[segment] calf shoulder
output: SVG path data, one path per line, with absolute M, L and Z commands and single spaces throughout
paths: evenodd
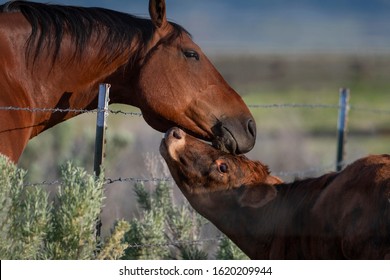
M 359 160 L 355 162 L 342 171 L 321 194 L 318 199 L 312 210 L 313 226 L 311 230 L 313 236 L 319 236 L 321 240 L 332 241 L 332 243 L 337 245 L 345 258 L 360 259 L 381 259 L 390 254 L 390 155 L 383 155 L 381 156 L 370 156 Z

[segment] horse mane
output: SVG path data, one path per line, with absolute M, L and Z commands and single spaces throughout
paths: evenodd
M 32 54 L 34 62 L 40 54 L 42 49 L 46 48 L 51 51 L 53 64 L 60 51 L 61 43 L 65 33 L 69 34 L 75 47 L 73 59 L 80 58 L 87 45 L 94 34 L 102 38 L 102 49 L 105 56 L 101 58 L 106 64 L 123 54 L 128 49 L 136 35 L 139 35 L 140 50 L 150 40 L 154 31 L 154 27 L 151 20 L 141 18 L 125 13 L 102 8 L 93 8 L 47 4 L 23 1 L 10 1 L 0 6 L 0 13 L 21 12 L 31 25 L 32 29 L 31 34 L 27 42 L 26 55 L 29 58 Z M 174 28 L 173 33 L 169 36 L 171 40 L 178 37 L 184 32 L 188 33 L 184 28 L 177 24 L 171 23 Z

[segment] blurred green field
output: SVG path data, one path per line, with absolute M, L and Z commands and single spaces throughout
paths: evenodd
M 346 161 L 350 162 L 368 154 L 390 153 L 390 56 L 343 56 L 339 55 L 293 56 L 252 56 L 212 57 L 212 61 L 231 86 L 242 95 L 247 105 L 294 104 L 313 104 L 338 105 L 339 87 L 348 87 L 351 93 L 346 150 Z M 258 135 L 255 147 L 247 156 L 253 159 L 260 160 L 269 165 L 271 171 L 286 181 L 299 177 L 316 176 L 335 169 L 336 148 L 337 108 L 265 107 L 250 107 L 257 124 Z M 54 180 L 58 178 L 59 170 L 58 166 L 70 160 L 92 172 L 96 114 L 85 114 L 57 126 L 31 140 L 19 163 L 21 167 L 29 170 L 27 181 L 38 182 Z M 140 116 L 109 115 L 108 121 L 105 175 L 109 178 L 160 178 L 168 176 L 166 167 L 158 153 L 161 134 L 149 127 Z M 129 217 L 136 214 L 133 189 L 134 180 L 107 185 L 103 220 L 110 220 L 106 224 L 112 225 L 112 220 Z M 137 108 L 112 104 L 111 108 L 125 111 L 140 112 Z M 381 113 L 362 109 L 384 110 Z M 177 191 L 178 200 L 183 196 Z
M 322 172 L 336 160 L 336 140 L 338 108 L 274 107 L 266 108 L 262 105 L 283 104 L 315 104 L 337 106 L 339 101 L 339 88 L 345 87 L 350 89 L 350 107 L 348 122 L 348 136 L 346 146 L 346 161 L 349 162 L 370 153 L 388 153 L 390 136 L 390 57 L 378 55 L 359 56 L 351 55 L 324 55 L 304 55 L 288 56 L 278 55 L 213 58 L 214 63 L 231 85 L 241 94 L 248 105 L 260 105 L 260 107 L 250 107 L 257 121 L 258 141 L 250 156 L 268 163 L 273 171 L 286 171 L 290 172 L 315 169 L 317 165 L 320 171 L 303 175 L 317 175 Z M 286 176 L 287 181 L 295 176 Z
M 278 104 L 297 104 L 297 107 L 288 107 L 250 108 L 257 122 L 259 139 L 254 151 L 250 153 L 252 157 L 268 163 L 273 171 L 300 171 L 322 166 L 326 169 L 315 173 L 311 173 L 295 176 L 310 176 L 317 175 L 327 170 L 334 162 L 336 158 L 338 109 L 333 107 L 338 105 L 339 99 L 339 89 L 335 87 L 334 89 L 322 89 L 318 91 L 313 90 L 297 89 L 283 92 L 269 90 L 261 92 L 250 92 L 243 97 L 247 104 L 267 105 Z M 345 155 L 347 163 L 368 154 L 389 153 L 390 131 L 390 89 L 385 93 L 386 89 L 382 92 L 372 92 L 365 89 L 351 88 L 350 95 L 350 109 L 348 117 L 348 130 Z M 329 107 L 301 107 L 300 105 L 329 105 Z M 284 179 L 292 180 L 294 176 L 288 176 Z

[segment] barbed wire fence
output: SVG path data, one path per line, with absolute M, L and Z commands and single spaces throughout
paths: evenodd
M 93 113 L 103 112 L 116 115 L 133 116 L 142 117 L 142 112 L 137 112 L 109 109 L 93 109 L 89 110 L 85 109 L 74 109 L 70 108 L 66 109 L 56 108 L 34 108 L 24 107 L 4 106 L 0 106 L 0 111 L 25 111 L 33 113 L 45 112 L 58 113 L 65 113 L 63 112 L 80 114 L 83 113 L 88 113 L 95 114 Z M 295 103 L 284 103 L 280 104 L 274 103 L 276 104 L 248 104 L 247 107 L 255 109 L 270 109 L 274 108 L 278 109 L 289 108 L 296 108 L 319 109 L 339 109 L 341 105 L 327 104 L 317 104 Z M 390 115 L 390 109 L 380 109 L 358 106 L 350 105 L 350 110 L 359 111 L 368 113 Z
M 378 115 L 390 115 L 390 109 L 383 109 L 355 106 L 340 101 L 339 105 L 333 104 L 313 104 L 299 103 L 249 104 L 248 107 L 252 109 L 299 109 L 303 108 L 308 109 L 330 109 L 339 110 L 339 125 L 344 122 L 345 128 L 338 134 L 346 134 L 346 123 L 348 111 L 353 111 Z M 108 108 L 109 97 L 106 91 L 107 96 L 103 105 L 91 110 L 75 108 L 34 108 L 26 107 L 0 106 L 0 111 L 21 111 L 35 113 L 54 113 L 93 114 L 102 115 L 105 119 L 109 114 L 116 115 L 120 115 L 128 117 L 142 117 L 142 113 L 129 111 L 115 110 Z M 304 177 L 310 174 L 332 170 L 336 166 L 345 166 L 347 163 L 342 155 L 343 151 L 340 145 L 345 144 L 345 139 L 341 139 L 338 147 L 341 151 L 340 157 L 337 161 L 337 163 L 333 163 L 322 166 L 318 166 L 303 170 L 287 171 L 281 171 L 273 172 L 274 175 L 283 177 L 286 176 Z M 154 178 L 120 177 L 116 178 L 110 178 L 106 177 L 104 181 L 105 186 L 111 185 L 115 183 L 156 183 L 169 182 L 173 183 L 172 177 Z M 222 236 L 215 236 L 217 237 L 185 241 L 173 241 L 168 243 L 154 244 L 130 244 L 129 247 L 137 248 L 144 247 L 167 247 L 181 245 L 187 245 L 205 243 L 218 243 L 222 238 Z M 60 185 L 61 181 L 59 179 L 50 181 L 45 180 L 41 182 L 29 182 L 25 184 L 26 187 L 31 186 L 51 186 Z M 343 119 L 340 119 L 340 111 L 345 109 Z M 95 163 L 95 173 L 97 171 L 96 166 L 100 166 L 101 163 Z M 102 139 L 95 140 L 104 143 L 104 138 Z M 342 89 L 339 94 L 341 96 L 344 89 Z M 97 120 L 97 127 L 99 125 Z M 104 145 L 101 149 L 104 149 Z M 95 155 L 96 158 L 96 150 Z
M 34 108 L 26 107 L 4 106 L 0 106 L 0 111 L 22 111 L 34 113 L 54 113 L 93 114 L 104 114 L 105 117 L 110 114 L 115 115 L 119 115 L 133 117 L 142 117 L 142 113 L 138 112 L 118 110 L 111 109 L 106 106 L 102 108 L 91 109 L 91 110 L 75 108 Z M 343 105 L 339 104 L 317 104 L 295 103 L 276 103 L 272 104 L 248 104 L 248 108 L 257 109 L 299 109 L 303 108 L 308 109 L 330 109 L 339 110 L 343 109 Z M 172 181 L 173 179 L 169 177 L 165 178 L 148 178 L 126 177 L 119 177 L 117 178 L 105 178 L 104 185 L 110 185 L 116 183 L 126 183 L 130 182 L 134 183 L 163 182 Z M 323 171 L 330 170 L 335 167 L 334 163 L 321 166 L 319 166 L 303 170 L 287 171 L 278 171 L 272 173 L 277 176 L 289 176 L 304 177 L 305 175 Z M 390 109 L 384 109 L 372 108 L 347 104 L 347 110 L 352 111 L 382 115 L 390 115 Z M 45 180 L 41 182 L 31 182 L 26 184 L 26 186 L 43 186 L 58 185 L 62 182 L 58 180 L 47 181 Z M 342 165 L 348 164 L 342 159 L 338 162 Z M 108 103 L 109 99 L 107 98 L 106 102 Z M 346 127 L 344 129 L 346 132 Z

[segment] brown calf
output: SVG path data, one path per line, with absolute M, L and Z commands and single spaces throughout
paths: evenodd
M 390 259 L 390 156 L 386 155 L 366 157 L 356 161 L 339 173 L 330 173 L 317 178 L 296 181 L 288 184 L 282 183 L 277 177 L 271 176 L 266 166 L 259 162 L 250 160 L 242 156 L 234 156 L 218 150 L 186 134 L 178 128 L 173 128 L 167 132 L 160 146 L 160 151 L 167 163 L 174 179 L 181 190 L 194 208 L 213 223 L 232 240 L 252 259 Z

